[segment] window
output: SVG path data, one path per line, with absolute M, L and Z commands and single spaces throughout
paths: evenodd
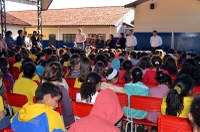
M 56 34 L 49 34 L 49 45 L 52 45 L 56 47 Z
M 63 42 L 66 43 L 73 43 L 75 40 L 76 34 L 63 34 Z

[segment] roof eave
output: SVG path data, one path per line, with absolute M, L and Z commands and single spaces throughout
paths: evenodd
M 132 2 L 123 6 L 126 8 L 133 8 L 134 7 L 135 8 L 139 5 L 148 1 L 150 0 L 139 0 Z

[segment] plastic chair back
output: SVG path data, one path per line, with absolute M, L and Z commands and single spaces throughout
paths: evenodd
M 4 92 L 5 99 L 7 104 L 8 104 L 9 111 L 12 116 L 12 110 L 11 106 L 19 107 L 22 108 L 22 106 L 28 102 L 28 100 L 26 96 L 25 95 L 12 93 Z
M 69 87 L 69 95 L 72 100 L 76 100 L 76 94 L 80 92 L 80 89 L 76 88 Z
M 161 107 L 162 99 L 160 98 L 151 97 L 143 96 L 134 96 L 134 95 L 130 97 L 130 108 L 134 108 L 134 109 L 146 111 L 151 112 L 159 112 L 161 111 Z
M 2 132 L 15 132 L 15 131 L 10 129 L 6 129 Z
M 128 95 L 123 93 L 116 93 L 119 99 L 119 100 L 121 107 L 128 106 Z
M 200 94 L 200 86 L 194 86 L 194 89 L 192 95 L 194 97 L 199 94 Z
M 67 78 L 65 79 L 67 83 L 70 88 L 74 88 L 74 83 L 75 85 L 76 78 Z
M 13 88 L 11 85 L 9 80 L 3 80 L 5 86 L 7 90 L 8 91 L 12 92 Z
M 11 67 L 11 71 L 10 69 L 12 75 L 13 75 L 14 80 L 17 80 L 19 77 L 20 73 L 20 69 L 16 67 Z
M 77 102 L 72 102 L 72 104 L 73 112 L 74 116 L 80 117 L 81 118 L 89 115 L 91 110 L 93 106 L 92 104 L 89 104 Z
M 158 132 L 192 132 L 192 128 L 190 124 L 189 123 L 188 119 L 183 118 L 179 118 L 174 116 L 160 115 L 158 118 Z

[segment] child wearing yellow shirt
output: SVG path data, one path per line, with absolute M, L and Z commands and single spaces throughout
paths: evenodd
M 173 88 L 169 93 L 165 99 L 164 97 L 161 108 L 161 113 L 165 115 L 177 116 L 178 117 L 184 118 L 188 118 L 188 114 L 190 110 L 191 105 L 193 98 L 191 97 L 190 96 L 193 90 L 194 83 L 191 77 L 187 75 L 181 75 L 177 77 L 178 78 L 174 81 Z
M 59 87 L 51 83 L 44 83 L 40 86 L 39 86 L 35 93 L 36 95 L 36 103 L 29 102 L 23 106 L 23 107 L 20 111 L 20 112 L 15 115 L 11 122 L 11 129 L 17 132 L 44 132 L 64 132 L 65 130 L 64 124 L 62 120 L 60 115 L 55 110 L 62 96 L 62 93 Z
M 29 63 L 25 65 L 23 69 L 23 73 L 24 73 L 23 77 L 18 79 L 14 84 L 13 91 L 13 93 L 16 93 L 26 95 L 29 101 L 33 101 L 33 97 L 35 96 L 35 92 L 38 86 L 38 84 L 32 80 L 32 78 L 35 73 L 35 69 L 36 69 L 34 64 L 30 63 Z M 14 112 L 15 113 L 19 111 L 19 108 L 18 110 L 13 108 Z
M 21 59 L 22 61 L 22 56 L 20 54 L 16 54 L 15 57 L 15 64 L 14 62 L 13 67 L 17 67 L 17 68 L 21 69 L 22 64 Z

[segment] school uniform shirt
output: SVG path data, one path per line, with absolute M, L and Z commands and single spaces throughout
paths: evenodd
M 30 58 L 35 62 L 36 62 L 37 56 L 33 54 L 30 54 L 29 57 Z
M 40 77 L 36 74 L 35 74 L 32 79 L 33 81 L 37 81 L 39 84 L 41 82 Z M 23 76 L 23 72 L 21 72 L 19 76 L 19 78 L 22 78 Z
M 13 89 L 13 93 L 22 94 L 26 96 L 27 96 L 27 97 L 29 101 L 33 101 L 33 97 L 35 96 L 35 92 L 38 86 L 38 84 L 32 80 L 24 77 L 20 78 L 17 80 L 16 81 L 14 84 Z M 20 110 L 15 107 L 13 107 L 14 112 L 15 114 Z
M 151 88 L 149 93 L 149 97 L 153 97 L 162 98 L 162 100 L 165 96 L 166 97 L 170 90 L 167 85 L 160 85 L 154 88 Z M 158 116 L 161 115 L 161 112 L 148 112 L 148 114 L 146 118 L 150 121 L 157 123 Z
M 124 107 L 123 109 L 124 113 L 127 117 L 128 114 L 128 117 L 131 117 L 131 111 L 129 110 L 132 110 L 132 117 L 136 119 L 143 119 L 147 116 L 147 112 L 145 111 L 138 110 L 130 108 L 130 96 L 133 95 L 144 96 L 148 96 L 149 94 L 149 88 L 146 86 L 141 82 L 133 83 L 132 82 L 127 84 L 124 87 L 124 94 L 125 92 L 128 96 L 128 101 L 129 105 L 128 107 Z M 128 108 L 128 112 L 127 114 L 127 110 Z
M 83 82 L 81 82 L 80 83 L 79 78 L 76 78 L 74 86 L 74 88 L 81 88 L 81 86 Z
M 26 103 L 20 111 L 20 112 L 15 115 L 11 121 L 11 127 L 13 131 L 20 132 L 65 132 L 65 128 L 63 122 L 59 113 L 54 110 L 53 111 L 53 107 L 45 105 L 46 104 L 39 104 L 37 103 L 35 104 L 31 102 Z
M 186 118 L 188 118 L 188 116 L 190 109 L 193 99 L 192 97 L 184 97 L 183 101 L 183 105 L 184 107 L 181 113 L 180 114 L 179 116 L 177 112 L 177 117 Z M 164 115 L 166 115 L 166 109 L 167 105 L 166 102 L 166 98 L 164 98 L 161 106 L 161 113 Z
M 22 63 L 21 62 L 17 62 L 13 64 L 13 67 L 15 67 L 19 69 L 21 69 Z
M 129 35 L 131 36 L 127 36 L 126 41 L 126 46 L 129 47 L 135 47 L 137 44 L 137 38 L 133 35 Z
M 157 47 L 162 46 L 162 42 L 163 44 L 162 39 L 161 37 L 157 35 L 157 36 L 154 37 L 153 35 L 150 40 L 151 47 L 155 47 L 153 48 Z
M 92 94 L 91 101 L 92 102 L 87 102 L 87 100 L 83 99 L 82 101 L 81 96 L 81 94 L 79 93 L 76 94 L 76 102 L 80 102 L 85 103 L 94 104 L 97 97 L 99 93 L 100 92 L 96 92 L 93 96 Z
M 91 111 L 89 115 L 85 117 L 80 119 L 71 125 L 70 130 L 69 128 L 68 132 L 119 132 L 119 131 L 114 125 L 122 118 L 123 114 L 117 95 L 111 90 L 110 89 L 106 89 L 106 90 L 101 91 L 98 95 L 96 100 Z
M 2 96 L 0 96 L 0 112 L 4 110 L 4 104 Z
M 142 81 L 144 83 L 158 84 L 157 80 L 156 79 L 156 71 L 154 70 L 147 70 L 144 75 Z M 168 71 L 164 70 L 161 70 L 164 72 L 162 73 L 169 74 Z

